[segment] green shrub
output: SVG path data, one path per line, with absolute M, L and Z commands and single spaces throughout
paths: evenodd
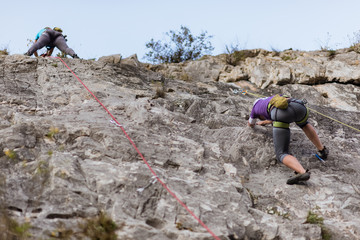
M 98 216 L 94 218 L 87 219 L 85 223 L 84 224 L 80 224 L 80 228 L 84 231 L 81 232 L 86 236 L 93 240 L 116 240 L 117 238 L 116 231 L 121 228 L 109 217 L 103 212 L 100 212 L 99 216 Z
M 59 54 L 58 52 L 56 56 L 62 58 L 67 58 L 67 54 L 64 52 L 59 52 Z
M 283 61 L 287 61 L 292 60 L 292 57 L 290 56 L 286 56 L 288 55 L 284 56 L 281 57 Z
M 9 55 L 8 49 L 7 48 L 3 48 L 5 49 L 0 50 L 0 55 Z
M 306 223 L 310 224 L 314 224 L 318 225 L 321 229 L 321 231 L 322 239 L 326 240 L 330 240 L 331 238 L 331 233 L 324 225 L 324 220 L 323 218 L 318 216 L 317 214 L 310 211 L 309 210 L 307 218 L 305 222 Z
M 206 31 L 197 36 L 192 35 L 189 29 L 182 25 L 180 31 L 174 31 L 172 30 L 165 35 L 169 38 L 169 41 L 164 43 L 159 40 L 157 42 L 153 39 L 146 43 L 146 46 L 149 50 L 149 52 L 145 54 L 145 58 L 151 62 L 156 64 L 161 63 L 178 63 L 183 62 L 189 60 L 195 60 L 201 57 L 206 54 L 210 54 L 213 49 L 212 45 L 209 39 L 213 36 L 208 36 Z
M 314 224 L 323 224 L 324 219 L 323 218 L 318 216 L 317 214 L 310 211 L 309 210 L 307 218 L 305 222 L 305 223 Z
M 8 148 L 4 149 L 3 153 L 4 151 L 4 153 L 9 159 L 14 160 L 15 160 L 17 156 L 15 151 L 10 149 L 6 149 Z
M 49 131 L 46 135 L 46 137 L 52 140 L 54 140 L 54 136 L 59 133 L 59 128 L 55 127 L 50 127 Z
M 23 223 L 19 223 L 15 220 L 8 216 L 8 214 L 3 210 L 1 211 L 0 222 L 0 239 L 12 239 L 23 240 L 28 239 L 31 235 L 29 232 L 30 227 L 31 229 L 31 224 L 27 222 Z
M 328 49 L 328 56 L 331 60 L 332 59 L 336 56 L 336 50 L 334 50 L 330 49 L 329 51 Z
M 259 55 L 260 54 L 260 50 L 259 50 L 255 49 L 257 50 L 245 50 L 235 51 L 227 56 L 226 62 L 229 64 L 234 66 L 239 64 L 240 62 L 245 61 L 246 58 L 253 58 Z

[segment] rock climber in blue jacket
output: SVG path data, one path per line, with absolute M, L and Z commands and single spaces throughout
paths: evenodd
M 73 49 L 69 48 L 67 44 L 61 28 L 56 27 L 52 29 L 48 27 L 43 28 L 45 29 L 40 30 L 38 34 L 36 35 L 35 42 L 29 49 L 25 54 L 25 55 L 30 56 L 33 54 L 37 57 L 38 57 L 37 50 L 38 50 L 46 46 L 47 50 L 46 56 L 51 56 L 52 53 L 55 47 L 56 47 L 61 51 L 68 55 L 69 55 L 74 58 L 80 58 L 75 53 Z

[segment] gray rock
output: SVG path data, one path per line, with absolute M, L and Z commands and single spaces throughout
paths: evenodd
M 100 57 L 98 60 L 98 61 L 106 63 L 117 64 L 119 64 L 120 63 L 122 58 L 121 54 L 115 54 L 113 55 Z
M 230 82 L 242 80 L 248 80 L 257 86 L 264 89 L 271 85 L 300 84 L 310 84 L 339 82 L 340 83 L 353 83 L 359 86 L 360 78 L 360 71 L 358 67 L 360 63 L 360 55 L 351 49 L 342 49 L 338 50 L 333 53 L 329 51 L 317 51 L 309 52 L 288 50 L 280 53 L 269 52 L 259 49 L 252 50 L 243 50 L 244 54 L 242 56 L 240 51 L 241 60 L 232 60 L 229 64 L 229 56 L 220 55 L 215 57 L 209 56 L 196 61 L 192 61 L 180 64 L 165 64 L 158 69 L 153 68 L 169 77 L 173 77 L 185 80 L 194 79 L 203 81 L 216 80 L 224 82 Z
M 29 230 L 34 240 L 54 237 L 53 233 L 66 229 L 79 233 L 81 229 L 80 224 L 104 211 L 122 228 L 117 233 L 119 239 L 212 239 L 211 234 L 184 208 L 175 199 L 154 176 L 122 131 L 122 127 L 163 183 L 221 239 L 322 239 L 321 233 L 328 230 L 334 239 L 360 239 L 360 213 L 358 204 L 360 199 L 360 181 L 359 132 L 311 111 L 310 120 L 330 152 L 326 165 L 321 164 L 313 155 L 316 150 L 298 127 L 292 126 L 291 150 L 304 166 L 312 171 L 311 179 L 304 185 L 286 185 L 286 180 L 293 174 L 290 170 L 276 161 L 273 148 L 271 127 L 247 128 L 245 117 L 250 111 L 255 98 L 251 94 L 241 95 L 242 87 L 253 93 L 267 96 L 277 93 L 285 93 L 294 97 L 307 99 L 309 107 L 358 129 L 360 90 L 356 71 L 345 70 L 341 76 L 341 69 L 350 69 L 357 57 L 352 53 L 340 53 L 330 60 L 325 53 L 281 52 L 289 58 L 262 53 L 235 66 L 228 65 L 223 55 L 186 63 L 154 66 L 121 61 L 117 63 L 112 56 L 98 61 L 65 59 L 69 66 L 113 115 L 121 125 L 114 124 L 113 120 L 58 59 L 17 56 L 0 56 L 0 135 L 0 200 L 8 215 L 20 223 L 27 221 L 33 226 Z M 323 226 L 306 223 L 309 210 L 324 219 Z M 69 239 L 78 239 L 79 235 L 73 234 Z M 339 83 L 332 83 L 336 77 Z M 0 220 L 0 230 L 4 227 Z

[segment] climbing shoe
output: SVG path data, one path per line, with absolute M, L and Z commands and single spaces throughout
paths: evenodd
M 316 153 L 316 157 L 323 161 L 326 160 L 329 152 L 327 148 L 324 146 L 324 148 Z
M 300 182 L 306 181 L 310 179 L 310 175 L 311 173 L 307 170 L 305 173 L 301 174 L 296 174 L 296 175 L 292 177 L 287 180 L 287 184 L 291 185 L 296 184 Z
M 75 59 L 79 59 L 78 55 L 76 54 L 72 57 Z

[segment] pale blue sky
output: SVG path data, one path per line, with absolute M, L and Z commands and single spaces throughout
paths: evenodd
M 247 1 L 239 0 L 183 0 L 179 1 L 163 0 L 103 0 L 99 1 L 87 0 L 63 0 L 59 1 L 41 0 L 7 0 L 1 2 L 0 27 L 0 49 L 8 48 L 11 54 L 27 52 L 27 39 L 33 39 L 39 30 L 46 26 L 52 27 L 57 26 L 62 28 L 68 37 L 68 44 L 82 58 L 94 58 L 119 53 L 126 57 L 136 53 L 141 61 L 147 51 L 145 45 L 150 39 L 160 40 L 164 38 L 164 34 L 170 30 L 179 30 L 181 25 L 187 26 L 195 36 L 206 30 L 209 35 L 214 35 L 211 41 L 215 49 L 212 55 L 224 53 L 226 45 L 238 44 L 241 49 L 250 49 L 257 48 L 282 50 L 290 48 L 301 50 L 317 50 L 324 46 L 336 49 L 350 46 L 355 32 L 360 32 L 360 0 L 252 0 Z

